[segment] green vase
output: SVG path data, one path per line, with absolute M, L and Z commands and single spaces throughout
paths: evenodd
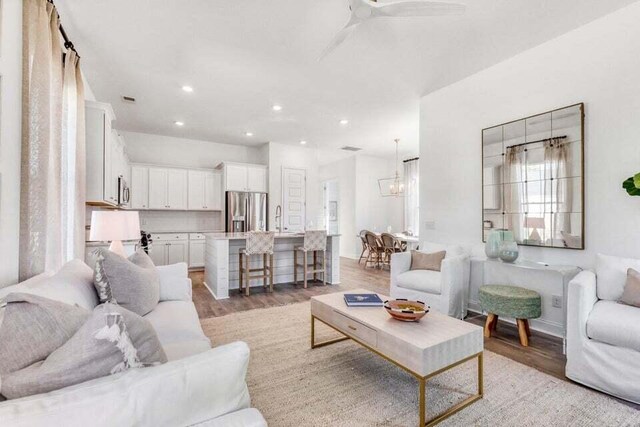
M 512 232 L 506 229 L 493 229 L 489 234 L 486 241 L 485 248 L 485 253 L 488 258 L 493 259 L 497 259 L 500 255 L 500 249 L 503 242 L 511 242 L 515 241 L 514 237 Z

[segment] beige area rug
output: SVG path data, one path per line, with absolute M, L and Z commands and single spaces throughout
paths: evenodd
M 202 321 L 203 328 L 216 346 L 241 339 L 249 344 L 251 354 L 248 381 L 253 406 L 261 411 L 271 427 L 284 426 L 413 426 L 418 424 L 418 395 L 417 382 L 412 376 L 352 341 L 346 341 L 313 350 L 309 348 L 310 330 L 310 305 L 306 302 L 286 306 L 248 311 Z M 485 352 L 485 397 L 445 421 L 441 425 L 454 426 L 640 426 L 640 412 L 604 395 L 545 374 L 494 353 Z M 428 419 L 468 395 L 456 390 L 473 392 L 476 386 L 475 362 L 469 362 L 434 378 L 427 383 L 427 415 Z M 323 325 L 317 327 L 319 340 L 336 336 L 336 332 Z

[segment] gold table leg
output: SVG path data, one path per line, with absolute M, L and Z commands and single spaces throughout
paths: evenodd
M 311 349 L 313 349 L 321 347 L 350 339 L 350 337 L 346 336 L 321 342 L 319 343 L 315 343 L 315 323 L 316 317 L 311 314 Z

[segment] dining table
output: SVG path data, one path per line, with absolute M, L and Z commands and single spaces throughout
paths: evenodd
M 406 233 L 388 233 L 393 235 L 400 241 L 406 243 L 407 247 L 407 250 L 417 250 L 419 246 L 419 236 L 404 234 Z M 380 237 L 382 233 L 373 231 L 376 236 Z

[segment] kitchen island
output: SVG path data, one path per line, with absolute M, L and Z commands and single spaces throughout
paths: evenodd
M 205 233 L 205 271 L 204 284 L 216 299 L 225 299 L 229 297 L 229 290 L 239 289 L 239 251 L 246 247 L 246 233 Z M 294 261 L 293 252 L 295 247 L 303 246 L 304 233 L 275 233 L 274 260 L 274 292 L 277 292 L 277 284 L 293 282 L 294 272 Z M 340 280 L 339 235 L 327 235 L 326 257 L 327 265 L 326 280 L 327 284 L 339 284 Z M 262 256 L 253 256 L 250 268 L 262 268 Z M 251 287 L 264 285 L 262 279 L 255 279 L 250 281 Z M 298 278 L 301 282 L 303 276 L 301 267 L 298 271 Z M 318 272 L 318 279 L 322 280 L 322 274 Z M 309 254 L 309 264 L 313 259 Z M 322 262 L 320 257 L 317 262 Z

